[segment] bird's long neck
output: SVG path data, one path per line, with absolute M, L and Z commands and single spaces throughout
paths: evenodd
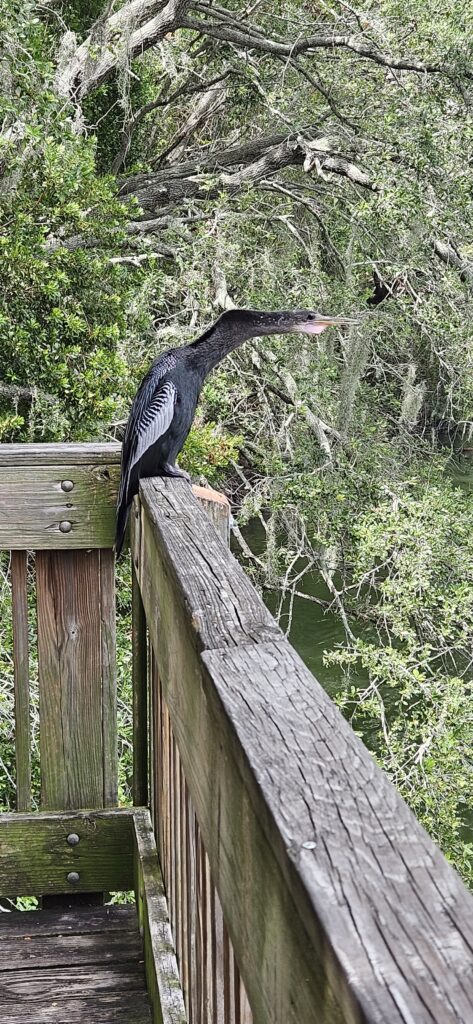
M 256 337 L 265 333 L 260 313 L 246 310 L 241 312 L 242 316 L 228 317 L 224 314 L 202 335 L 188 347 L 193 351 L 195 365 L 202 372 L 203 378 L 227 355 L 251 337 Z

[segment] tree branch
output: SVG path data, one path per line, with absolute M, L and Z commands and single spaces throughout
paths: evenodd
M 231 166 L 245 165 L 258 159 L 270 148 L 288 139 L 288 132 L 283 132 L 269 136 L 262 136 L 218 152 L 199 152 L 198 165 L 199 172 L 214 172 L 224 167 Z M 123 197 L 128 194 L 135 194 L 139 187 L 145 188 L 148 183 L 155 181 L 158 175 L 166 178 L 173 177 L 184 178 L 195 175 L 197 170 L 197 163 L 189 160 L 172 168 L 159 172 L 151 171 L 142 173 L 125 178 L 121 183 L 120 193 Z
M 227 94 L 227 87 L 222 77 L 219 81 L 211 85 L 199 98 L 197 102 L 192 108 L 184 122 L 164 152 L 160 153 L 152 162 L 152 166 L 159 164 L 172 155 L 172 163 L 176 162 L 185 152 L 187 142 L 203 124 L 207 122 L 224 104 Z
M 237 194 L 246 187 L 251 187 L 287 166 L 303 166 L 307 173 L 315 169 L 318 174 L 334 173 L 345 177 L 353 183 L 373 191 L 377 188 L 366 172 L 353 163 L 349 158 L 333 152 L 331 140 L 321 139 L 310 142 L 300 136 L 286 138 L 275 145 L 268 145 L 268 139 L 254 140 L 240 147 L 212 155 L 197 164 L 189 163 L 174 165 L 156 172 L 132 176 L 122 185 L 121 196 L 133 195 L 147 214 L 152 213 L 164 205 L 176 203 L 185 199 L 208 200 L 216 197 L 224 191 L 230 194 Z M 240 169 L 219 173 L 221 168 L 229 165 Z
M 303 415 L 309 428 L 315 436 L 328 461 L 331 462 L 333 459 L 332 449 L 328 438 L 330 436 L 336 440 L 341 442 L 341 436 L 337 430 L 326 423 L 312 411 L 306 403 L 302 401 L 298 395 L 296 381 L 289 371 L 284 368 L 277 371 L 278 375 L 286 387 L 288 394 L 295 406 Z
M 105 241 L 94 236 L 77 235 L 66 238 L 50 237 L 46 239 L 45 246 L 46 253 L 53 253 L 61 249 L 73 252 L 79 249 L 106 249 L 110 247 L 111 240 Z M 132 254 L 133 259 L 119 257 L 110 259 L 109 262 L 119 263 L 124 262 L 132 262 L 137 266 L 137 261 L 153 257 L 158 257 L 170 259 L 175 259 L 175 248 L 158 242 L 154 242 L 155 252 L 138 257 Z M 131 222 L 125 229 L 128 236 L 141 236 L 157 232 L 163 226 L 151 221 L 146 222 Z M 120 229 L 119 235 L 124 230 Z
M 223 73 L 211 80 L 192 85 L 187 81 L 172 93 L 163 97 L 161 93 L 155 100 L 149 102 L 138 109 L 129 120 L 123 131 L 120 147 L 113 161 L 110 169 L 112 174 L 117 174 L 123 165 L 129 150 L 134 129 L 144 118 L 158 108 L 169 105 L 177 99 L 182 97 L 186 98 L 210 89 L 228 77 L 233 69 L 227 69 Z
M 460 278 L 464 283 L 473 284 L 473 265 L 463 258 L 453 246 L 436 239 L 433 243 L 433 247 L 436 254 L 443 263 L 459 271 Z
M 116 68 L 124 52 L 129 60 L 141 54 L 182 25 L 183 18 L 192 0 L 169 0 L 163 4 L 163 0 L 129 0 L 121 9 L 101 23 L 72 54 L 67 62 L 62 62 L 56 78 L 56 88 L 59 94 L 80 100 L 109 77 Z
M 8 398 L 13 402 L 26 401 L 32 401 L 39 396 L 44 401 L 50 404 L 59 405 L 61 400 L 58 397 L 43 391 L 36 387 L 24 387 L 11 384 L 7 384 L 0 381 L 0 398 Z
M 231 24 L 215 24 L 186 15 L 181 22 L 183 26 L 205 35 L 225 41 L 246 49 L 254 49 L 264 52 L 293 59 L 303 53 L 309 53 L 317 49 L 332 49 L 342 48 L 347 49 L 379 65 L 393 69 L 414 71 L 421 73 L 453 73 L 441 65 L 420 62 L 412 58 L 398 58 L 391 54 L 384 54 L 353 35 L 324 34 L 320 33 L 303 38 L 299 38 L 290 43 L 268 39 L 263 29 L 245 30 L 244 26 L 236 28 Z
M 270 365 L 272 370 L 286 389 L 287 396 L 282 399 L 287 404 L 292 404 L 296 410 L 302 414 L 309 428 L 316 438 L 327 459 L 327 465 L 333 462 L 333 455 L 329 439 L 339 442 L 343 439 L 339 432 L 316 415 L 310 407 L 300 397 L 297 384 L 295 379 L 287 368 L 282 368 L 274 366 L 275 358 L 268 350 L 261 356 L 260 352 L 257 356 Z

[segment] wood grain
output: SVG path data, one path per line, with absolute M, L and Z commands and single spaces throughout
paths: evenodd
M 45 465 L 38 462 L 33 465 L 2 465 L 0 449 L 0 549 L 46 549 L 63 550 L 73 548 L 111 548 L 114 542 L 115 526 L 115 509 L 120 470 L 116 463 L 98 464 Z M 63 489 L 73 484 L 71 491 Z
M 27 586 L 27 552 L 14 551 L 11 555 L 12 617 L 13 639 L 15 738 L 16 776 L 16 807 L 18 811 L 29 811 L 31 806 L 31 741 L 30 718 L 29 673 L 28 599 Z
M 143 937 L 146 976 L 148 992 L 152 1009 L 153 1024 L 186 1024 L 186 1018 L 169 921 L 167 906 L 150 816 L 148 810 L 135 810 L 133 817 L 134 827 L 134 852 L 135 888 L 139 921 Z
M 138 548 L 132 530 L 132 548 L 163 695 L 226 923 L 257 1024 L 434 1024 L 457 1024 L 473 1020 L 473 898 L 273 622 L 243 572 L 206 522 L 185 483 L 151 480 L 141 484 L 142 514 Z
M 192 485 L 192 491 L 207 515 L 216 531 L 225 544 L 230 545 L 230 529 L 231 513 L 230 504 L 227 497 L 222 493 L 211 488 Z
M 158 618 L 168 602 L 172 604 L 179 594 L 181 602 L 192 601 L 192 611 L 188 618 L 195 644 L 200 650 L 231 646 L 279 638 L 280 631 L 243 570 L 229 553 L 204 511 L 198 504 L 185 481 L 154 478 L 141 481 L 142 517 L 146 518 L 146 530 L 142 519 L 140 529 L 142 533 L 140 552 L 135 549 L 135 526 L 132 521 L 133 555 L 140 563 L 139 578 L 145 609 L 150 606 Z M 153 565 L 153 572 L 146 572 L 144 567 Z M 159 617 L 154 625 L 155 633 L 159 627 Z M 151 624 L 147 613 L 148 628 Z
M 77 998 L 61 997 L 60 1002 L 35 1000 L 33 1019 L 31 1005 L 24 1003 L 10 1003 L 2 1009 L 2 1024 L 31 1024 L 34 1019 L 34 1024 L 70 1024 L 76 1022 L 91 1024 L 150 1024 L 151 1019 L 148 999 L 145 991 L 119 992 L 114 991 L 100 994 L 83 995 Z
M 0 953 L 0 1020 L 27 1021 L 33 1001 L 35 1021 L 66 1022 L 68 1012 L 78 1013 L 81 1020 L 102 1020 L 94 1011 L 98 1004 L 103 1010 L 103 1021 L 150 1022 L 148 1002 L 142 999 L 145 964 L 155 1024 L 186 1024 L 164 893 L 149 811 L 137 809 L 71 814 L 8 814 L 0 816 L 0 893 L 37 895 L 68 890 L 67 876 L 72 870 L 80 876 L 74 890 L 129 888 L 133 878 L 145 948 L 143 956 L 129 908 L 80 909 L 74 913 L 36 913 L 8 915 Z M 80 840 L 71 847 L 66 839 L 74 831 Z M 115 998 L 122 991 L 126 998 Z M 50 1008 L 62 1007 L 55 1014 Z
M 127 890 L 133 887 L 132 816 L 130 811 L 115 811 L 106 812 L 84 812 L 80 814 L 36 814 L 32 815 L 12 813 L 0 815 L 0 894 L 8 897 L 59 893 Z M 75 832 L 81 841 L 73 847 L 67 843 L 67 836 Z M 71 871 L 79 873 L 79 881 L 71 885 L 66 878 Z
M 101 653 L 102 733 L 103 796 L 102 801 L 104 807 L 114 807 L 118 801 L 118 737 L 117 714 L 116 639 L 115 565 L 114 551 L 102 548 L 99 552 L 99 601 L 98 612 L 100 619 Z
M 120 964 L 99 967 L 95 970 L 89 966 L 69 966 L 66 972 L 60 968 L 54 968 L 47 971 L 12 971 L 3 973 L 0 977 L 0 1004 L 8 1008 L 8 1004 L 20 1001 L 25 1005 L 30 1004 L 30 1012 L 35 1012 L 35 1005 L 38 1000 L 58 1001 L 72 998 L 98 996 L 102 993 L 115 992 L 120 986 L 129 991 L 143 991 L 143 967 L 138 964 L 128 964 L 126 972 Z
M 67 1024 L 73 1021 L 102 1024 L 151 1024 L 150 1008 L 145 987 L 142 946 L 135 907 L 120 906 L 78 911 L 66 915 L 41 911 L 16 914 L 21 922 L 9 928 L 11 915 L 2 915 L 0 953 L 0 1018 L 3 1024 Z
M 56 936 L 30 936 L 14 943 L 9 942 L 0 944 L 0 973 L 7 971 L 32 968 L 39 970 L 49 967 L 68 967 L 72 962 L 75 966 L 126 963 L 132 958 L 138 961 L 143 957 L 139 933 L 128 935 L 122 931 L 111 934 L 103 933 L 90 934 L 85 931 L 80 934 Z
M 101 932 L 130 931 L 137 926 L 136 906 L 132 905 L 112 905 L 70 911 L 52 912 L 43 910 L 39 913 L 35 911 L 4 913 L 0 920 L 0 928 L 4 940 L 13 937 L 50 936 Z
M 155 711 L 152 720 L 153 775 L 155 784 L 155 824 L 168 899 L 171 927 L 175 943 L 181 981 L 189 1024 L 251 1024 L 251 1016 L 217 893 L 211 877 L 210 867 L 187 784 L 156 669 L 156 658 L 151 659 L 151 689 Z
M 41 466 L 60 465 L 64 466 L 97 464 L 97 465 L 120 464 L 121 456 L 121 445 L 114 443 L 74 443 L 0 444 L 0 467 L 27 466 L 37 468 Z
M 42 551 L 36 553 L 36 572 L 38 627 L 38 656 L 40 711 L 41 798 L 42 808 L 58 810 L 91 807 L 99 808 L 116 800 L 116 715 L 114 653 L 114 592 L 113 555 L 97 550 L 56 552 Z

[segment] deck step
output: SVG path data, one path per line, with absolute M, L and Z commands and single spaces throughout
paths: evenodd
M 3 1024 L 91 1024 L 151 1024 L 151 1012 L 146 987 L 142 946 L 135 908 L 126 906 L 84 908 L 70 912 L 39 911 L 22 913 L 2 914 L 0 920 L 0 1019 Z

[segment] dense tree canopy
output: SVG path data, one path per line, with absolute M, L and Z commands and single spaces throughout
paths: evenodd
M 451 447 L 467 455 L 473 444 L 473 363 L 470 326 L 473 273 L 471 179 L 473 13 L 459 0 L 332 2 L 213 0 L 61 0 L 2 0 L 1 14 L 0 231 L 0 440 L 117 437 L 136 383 L 152 357 L 171 344 L 187 341 L 229 304 L 266 308 L 310 306 L 326 312 L 359 314 L 359 326 L 305 341 L 281 338 L 245 346 L 210 379 L 185 458 L 192 471 L 225 481 L 243 520 L 260 515 L 267 543 L 262 554 L 244 550 L 249 570 L 261 586 L 277 586 L 293 600 L 304 573 L 317 566 L 346 629 L 346 644 L 330 655 L 348 674 L 339 700 L 433 835 L 468 878 L 473 878 L 472 848 L 465 830 L 464 795 L 471 787 L 471 689 L 473 534 L 471 504 L 450 473 Z M 358 665 L 370 682 L 362 688 L 349 676 Z

